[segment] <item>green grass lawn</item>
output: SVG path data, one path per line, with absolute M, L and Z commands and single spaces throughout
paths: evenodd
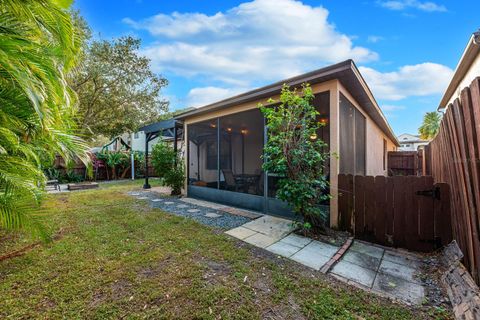
M 450 318 L 449 313 L 426 307 L 415 309 L 393 303 L 345 285 L 296 263 L 279 258 L 230 238 L 222 232 L 183 218 L 167 214 L 158 209 L 153 209 L 145 202 L 126 195 L 127 191 L 140 188 L 141 181 L 103 185 L 97 190 L 51 195 L 45 200 L 41 213 L 49 232 L 59 235 L 53 242 L 35 247 L 23 255 L 0 261 L 0 318 L 15 319 L 49 318 L 121 319 L 266 319 L 409 319 Z M 30 236 L 0 233 L 0 257 L 35 242 Z

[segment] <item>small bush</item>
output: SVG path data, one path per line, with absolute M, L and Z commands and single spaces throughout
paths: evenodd
M 172 195 L 180 195 L 185 179 L 185 172 L 182 160 L 178 153 L 173 148 L 162 141 L 153 146 L 151 159 L 152 165 L 157 175 L 164 181 L 165 185 L 172 188 Z

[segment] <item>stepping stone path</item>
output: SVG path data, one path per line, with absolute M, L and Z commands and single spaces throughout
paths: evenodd
M 216 213 L 210 212 L 209 212 L 205 214 L 206 217 L 213 218 L 217 218 L 223 216 L 221 215 Z
M 230 235 L 243 241 L 271 252 L 277 255 L 290 259 L 321 272 L 325 272 L 342 281 L 367 291 L 399 300 L 405 303 L 419 305 L 424 301 L 425 291 L 421 281 L 416 277 L 421 273 L 422 262 L 420 257 L 410 253 L 398 250 L 386 248 L 360 241 L 355 240 L 348 249 L 348 244 L 341 248 L 332 244 L 314 240 L 292 233 L 294 228 L 290 220 L 269 216 L 264 216 L 225 232 Z
M 246 211 L 241 209 L 233 208 L 204 201 L 187 198 L 180 198 L 163 195 L 160 198 L 158 193 L 153 190 L 146 192 L 131 192 L 127 194 L 135 197 L 139 196 L 143 199 L 149 199 L 150 206 L 160 209 L 168 213 L 197 221 L 202 224 L 226 230 L 242 225 L 252 220 L 252 217 L 258 218 L 262 214 Z
M 135 199 L 141 200 L 145 200 L 149 198 L 147 197 L 141 196 L 143 197 L 138 197 Z

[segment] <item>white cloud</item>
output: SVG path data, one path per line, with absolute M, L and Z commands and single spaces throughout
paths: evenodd
M 386 112 L 391 112 L 405 109 L 405 106 L 393 105 L 383 105 L 382 104 L 381 109 Z
M 384 38 L 380 36 L 372 35 L 371 35 L 367 37 L 367 42 L 372 43 L 376 43 L 382 40 L 384 40 Z
M 453 70 L 443 65 L 429 62 L 419 64 L 403 66 L 396 71 L 383 73 L 368 67 L 359 67 L 361 72 L 376 98 L 386 100 L 400 100 L 410 96 L 424 96 L 443 93 L 453 75 Z
M 211 103 L 220 101 L 226 98 L 248 91 L 250 89 L 244 88 L 238 88 L 234 89 L 224 88 L 210 86 L 208 87 L 200 87 L 191 89 L 187 95 L 186 104 L 187 107 L 199 107 L 207 105 Z
M 143 49 L 143 53 L 151 59 L 155 70 L 161 72 L 172 72 L 178 75 L 190 77 L 201 76 L 239 86 L 250 86 L 252 81 L 272 81 L 295 75 L 333 63 L 352 58 L 359 63 L 378 59 L 378 55 L 369 49 L 354 45 L 351 38 L 337 30 L 332 22 L 328 20 L 329 11 L 321 6 L 313 7 L 294 0 L 255 0 L 251 2 L 246 2 L 226 11 L 210 15 L 199 13 L 183 13 L 161 14 L 139 21 L 127 18 L 123 21 L 136 29 L 145 29 L 158 39 L 158 42 L 151 44 Z
M 447 8 L 443 5 L 428 1 L 423 2 L 415 0 L 392 0 L 390 1 L 379 1 L 378 3 L 383 7 L 391 10 L 395 10 L 399 11 L 404 10 L 411 8 L 423 11 L 432 12 L 446 12 Z

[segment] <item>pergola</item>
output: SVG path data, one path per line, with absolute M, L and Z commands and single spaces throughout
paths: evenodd
M 173 138 L 174 143 L 173 147 L 175 152 L 177 152 L 177 142 L 179 137 L 183 136 L 183 122 L 179 120 L 173 119 L 168 119 L 145 126 L 139 129 L 139 131 L 145 131 L 145 182 L 143 186 L 144 189 L 148 189 L 151 188 L 148 181 L 149 177 L 148 170 L 148 150 L 149 142 L 153 140 L 158 137 L 165 138 Z

